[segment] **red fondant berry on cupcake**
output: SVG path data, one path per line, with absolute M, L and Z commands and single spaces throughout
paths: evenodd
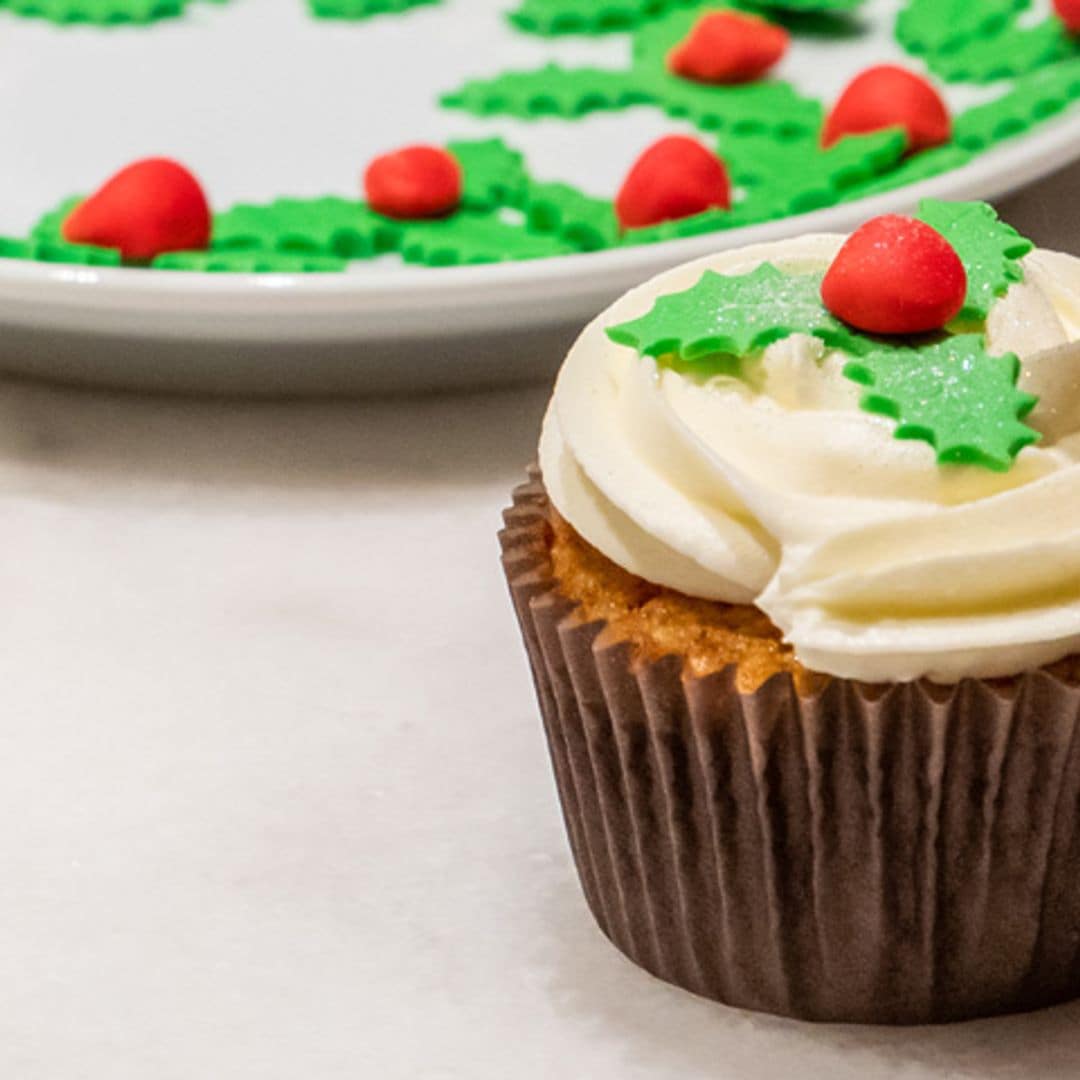
M 210 206 L 199 181 L 182 165 L 168 158 L 146 158 L 130 164 L 110 178 L 101 188 L 78 205 L 62 224 L 62 235 L 66 241 L 118 249 L 125 261 L 143 262 L 170 251 L 205 249 L 209 244 L 212 224 Z
M 672 73 L 691 80 L 712 84 L 735 84 L 753 81 L 763 77 L 784 55 L 789 45 L 789 36 L 786 30 L 760 17 L 732 11 L 718 11 L 703 15 L 696 23 L 690 33 L 668 56 L 668 68 Z
M 941 96 L 931 83 L 919 75 L 895 65 L 881 65 L 864 70 L 849 84 L 835 104 L 826 121 L 822 136 L 822 146 L 830 147 L 845 135 L 869 133 L 891 127 L 903 127 L 906 133 L 909 153 L 947 143 L 951 137 L 952 125 L 949 110 Z
M 822 299 L 831 313 L 859 330 L 879 334 L 916 334 L 940 329 L 957 315 L 964 305 L 967 289 L 967 273 L 955 250 L 940 233 L 917 219 L 896 215 L 886 215 L 867 222 L 848 238 L 828 270 L 822 284 Z
M 1054 0 L 1054 10 L 1070 32 L 1080 33 L 1080 0 Z
M 428 219 L 446 216 L 459 207 L 462 198 L 463 178 L 459 162 L 443 148 L 424 145 L 413 145 L 379 156 L 370 163 L 364 175 L 363 184 L 368 203 L 373 210 L 391 218 L 405 220 Z
M 711 209 L 729 209 L 731 205 L 731 184 L 725 164 L 719 157 L 695 139 L 681 135 L 662 138 L 647 149 L 631 168 L 615 200 L 615 211 L 623 229 L 650 226 L 695 215 Z

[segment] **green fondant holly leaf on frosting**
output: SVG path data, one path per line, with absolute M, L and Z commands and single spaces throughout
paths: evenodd
M 1022 421 L 1038 400 L 1017 388 L 1021 364 L 1015 355 L 991 356 L 981 333 L 971 333 L 912 339 L 875 337 L 858 332 L 832 315 L 822 303 L 820 275 L 787 273 L 766 262 L 747 275 L 725 275 L 708 270 L 689 290 L 660 296 L 646 315 L 606 329 L 609 338 L 665 365 L 690 369 L 703 378 L 721 371 L 739 376 L 739 365 L 718 366 L 717 358 L 748 357 L 795 333 L 809 334 L 850 356 L 843 375 L 867 389 L 860 402 L 864 410 L 896 421 L 896 438 L 921 440 L 934 447 L 939 463 L 976 465 L 1005 472 L 1017 454 L 1040 437 Z M 999 221 L 992 210 L 982 204 L 950 204 L 928 201 L 922 205 L 921 216 L 951 240 L 967 266 L 971 285 L 966 312 L 982 321 L 996 298 L 1023 275 L 1015 260 L 1031 248 L 1030 243 Z
M 634 348 L 642 355 L 656 358 L 669 357 L 691 363 L 721 354 L 745 356 L 796 333 L 815 335 L 829 345 L 857 354 L 865 350 L 870 339 L 862 339 L 827 311 L 820 298 L 821 276 L 809 274 L 789 275 L 767 262 L 750 273 L 736 276 L 707 271 L 689 290 L 659 297 L 651 310 L 637 319 L 607 329 L 608 337 L 614 342 Z
M 1033 244 L 1010 226 L 1000 221 L 994 209 L 983 202 L 947 202 L 927 198 L 920 203 L 918 217 L 946 238 L 960 257 L 967 271 L 968 289 L 964 306 L 958 317 L 959 322 L 981 322 L 986 319 L 996 299 L 1004 295 L 1011 285 L 1024 279 L 1023 271 L 1018 261 L 1033 249 Z
M 880 348 L 848 363 L 843 374 L 868 389 L 860 404 L 867 411 L 896 420 L 896 438 L 923 440 L 935 448 L 940 463 L 983 465 L 996 471 L 1007 471 L 1019 450 L 1036 442 L 1040 436 L 1021 421 L 1036 404 L 1037 398 L 1016 388 L 1021 365 L 1016 355 L 990 356 L 980 334 L 951 336 L 940 342 L 918 348 Z

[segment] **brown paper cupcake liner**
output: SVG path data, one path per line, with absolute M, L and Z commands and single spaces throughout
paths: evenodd
M 777 675 L 752 694 L 738 691 L 733 669 L 703 678 L 685 676 L 678 655 L 653 663 L 636 662 L 630 646 L 600 638 L 606 624 L 584 621 L 560 591 L 551 567 L 549 505 L 535 471 L 504 516 L 503 562 L 529 655 L 572 851 L 589 906 L 604 933 L 633 961 L 664 980 L 734 1006 L 814 1020 L 895 1023 L 938 1022 L 1033 1009 L 1080 995 L 1080 688 L 1043 669 L 1007 680 L 871 685 L 833 678 L 814 694 L 800 694 L 789 675 Z

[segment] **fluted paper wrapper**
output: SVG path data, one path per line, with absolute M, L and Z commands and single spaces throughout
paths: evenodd
M 815 1020 L 902 1023 L 939 1022 L 1035 1008 L 1080 995 L 1080 689 L 1043 671 L 991 682 L 968 680 L 950 688 L 926 682 L 877 686 L 836 679 L 811 696 L 800 695 L 789 675 L 776 676 L 754 693 L 738 692 L 732 670 L 704 678 L 684 677 L 681 657 L 636 664 L 629 645 L 602 643 L 603 623 L 582 621 L 552 578 L 549 510 L 535 472 L 504 516 L 503 560 L 530 659 L 571 847 L 589 906 L 605 935 L 637 964 L 670 983 L 735 1006 Z

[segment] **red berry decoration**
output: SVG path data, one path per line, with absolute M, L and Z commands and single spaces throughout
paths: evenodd
M 364 187 L 368 203 L 373 210 L 386 216 L 403 220 L 427 219 L 445 216 L 454 211 L 461 202 L 463 180 L 461 166 L 450 153 L 440 147 L 416 145 L 385 154 L 372 161 L 364 174 Z
M 659 140 L 647 149 L 631 168 L 615 200 L 616 213 L 622 228 L 638 228 L 692 216 L 713 208 L 729 209 L 731 205 L 731 186 L 727 170 L 722 160 L 699 142 L 687 136 L 669 136 Z
M 914 334 L 940 329 L 958 314 L 964 304 L 967 290 L 967 273 L 956 251 L 940 233 L 919 220 L 897 215 L 887 215 L 870 220 L 849 237 L 828 269 L 822 284 L 822 298 L 830 313 L 862 331 L 880 334 Z
M 789 35 L 784 29 L 756 16 L 730 11 L 720 11 L 703 15 L 696 23 L 687 38 L 672 50 L 667 60 L 669 71 L 688 79 L 709 84 L 739 84 L 759 79 L 783 57 L 789 45 Z
M 62 234 L 66 241 L 118 249 L 124 260 L 142 262 L 169 251 L 204 249 L 208 246 L 211 233 L 211 214 L 207 199 L 199 182 L 183 165 L 166 158 L 147 158 L 132 163 L 114 175 L 95 193 L 76 206 L 63 223 Z
M 947 106 L 933 85 L 921 76 L 895 65 L 881 65 L 864 70 L 844 90 L 827 119 L 822 136 L 822 146 L 829 147 L 846 135 L 863 134 L 897 126 L 905 128 L 909 153 L 949 142 L 951 135 L 951 119 Z
M 1054 0 L 1054 9 L 1069 31 L 1075 33 L 1080 32 L 1080 0 Z

